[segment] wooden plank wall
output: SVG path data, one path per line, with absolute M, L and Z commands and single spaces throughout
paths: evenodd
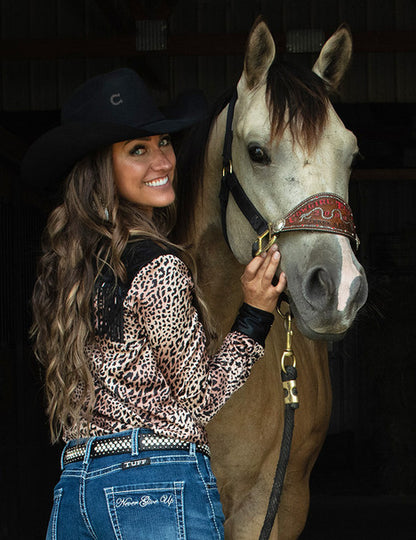
M 171 35 L 193 32 L 210 33 L 247 33 L 258 14 L 263 14 L 275 34 L 292 29 L 320 28 L 328 34 L 333 32 L 341 22 L 347 22 L 355 33 L 368 30 L 411 30 L 416 28 L 416 3 L 411 0 L 249 0 L 178 0 L 169 21 Z M 62 58 L 50 60 L 36 60 L 8 59 L 3 61 L 1 68 L 0 111 L 56 110 L 77 85 L 90 76 L 128 64 L 128 60 L 116 56 L 107 58 Z M 1 39 L 30 38 L 76 38 L 114 36 L 114 31 L 96 0 L 0 0 Z M 356 52 L 350 71 L 341 92 L 341 101 L 356 103 L 377 102 L 416 102 L 415 52 Z M 162 100 L 192 86 L 202 88 L 211 100 L 237 81 L 241 71 L 243 54 L 228 56 L 158 56 L 156 64 L 152 66 L 154 78 L 163 83 Z M 311 66 L 314 59 L 313 54 L 296 54 L 295 60 Z M 136 65 L 146 65 L 146 59 L 136 59 Z

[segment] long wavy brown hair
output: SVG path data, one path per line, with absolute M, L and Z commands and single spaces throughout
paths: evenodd
M 175 219 L 175 205 L 160 209 L 154 209 L 153 220 L 149 219 L 139 206 L 118 197 L 114 182 L 111 146 L 86 157 L 75 166 L 67 178 L 64 202 L 50 214 L 42 240 L 42 256 L 39 262 L 38 277 L 33 291 L 32 304 L 34 320 L 31 330 L 36 356 L 44 368 L 47 409 L 52 442 L 57 442 L 65 429 L 79 434 L 80 421 L 87 422 L 91 417 L 95 400 L 94 384 L 86 350 L 94 337 L 91 313 L 94 282 L 105 266 L 109 266 L 118 280 L 125 281 L 126 271 L 121 256 L 129 240 L 140 238 L 150 238 L 163 245 L 174 247 L 196 278 L 195 265 L 184 247 L 172 244 L 166 239 Z M 206 330 L 208 343 L 215 334 L 205 303 L 196 284 L 197 307 Z

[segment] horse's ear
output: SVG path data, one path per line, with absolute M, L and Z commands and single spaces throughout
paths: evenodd
M 266 80 L 267 73 L 275 57 L 275 43 L 267 25 L 260 16 L 254 24 L 252 28 L 248 39 L 248 43 L 245 56 L 243 73 L 238 84 L 238 88 L 241 89 L 244 87 L 251 89 L 259 85 Z
M 352 53 L 352 38 L 351 33 L 347 25 L 343 24 L 336 31 L 328 40 L 324 45 L 318 58 L 313 67 L 313 71 L 329 84 L 333 89 L 337 89 L 348 67 Z

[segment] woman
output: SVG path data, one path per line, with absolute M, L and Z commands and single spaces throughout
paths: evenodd
M 229 334 L 216 354 L 208 355 L 207 348 L 212 330 L 204 304 L 187 265 L 192 266 L 184 249 L 167 241 L 174 201 L 175 154 L 168 135 L 196 122 L 200 105 L 188 97 L 163 114 L 157 109 L 140 77 L 132 70 L 122 69 L 91 79 L 81 86 L 63 108 L 61 125 L 33 144 L 23 162 L 23 177 L 45 186 L 67 175 L 64 202 L 51 213 L 45 234 L 44 251 L 33 296 L 35 352 L 45 368 L 45 384 L 53 443 L 62 437 L 66 444 L 62 454 L 62 475 L 55 491 L 47 538 L 71 538 L 169 540 L 177 539 L 199 540 L 223 538 L 223 516 L 210 461 L 205 425 L 246 380 L 255 361 L 263 354 L 264 341 L 273 320 L 272 313 L 287 281 L 282 273 L 276 286 L 271 283 L 280 261 L 277 247 L 250 262 L 242 277 L 244 303 Z

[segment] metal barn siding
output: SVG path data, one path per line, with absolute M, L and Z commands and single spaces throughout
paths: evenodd
M 341 92 L 341 100 L 347 102 L 416 102 L 416 84 L 413 66 L 416 59 L 416 44 L 408 34 L 416 25 L 416 4 L 410 0 L 312 0 L 296 0 L 244 2 L 236 0 L 178 0 L 174 5 L 167 20 L 169 37 L 188 36 L 191 41 L 182 44 L 182 51 L 158 55 L 162 68 L 171 74 L 164 81 L 166 88 L 164 99 L 186 88 L 197 86 L 205 90 L 211 100 L 233 83 L 241 71 L 244 45 L 244 39 L 257 15 L 263 14 L 276 36 L 282 36 L 290 30 L 317 29 L 329 36 L 341 22 L 347 22 L 358 38 L 351 68 Z M 117 37 L 126 33 L 126 28 L 114 22 L 105 6 L 112 3 L 108 0 L 101 3 L 94 0 L 1 0 L 1 39 L 7 41 L 6 51 L 2 53 L 2 81 L 0 99 L 0 108 L 7 111 L 28 110 L 55 110 L 75 87 L 91 75 L 123 65 L 131 61 L 139 65 L 147 62 L 130 48 L 128 60 L 120 54 L 124 50 Z M 226 34 L 240 36 L 240 52 L 218 54 L 216 36 Z M 23 40 L 27 48 L 27 58 L 23 52 L 10 52 L 11 40 Z M 310 66 L 316 54 L 306 53 L 294 53 L 298 61 Z M 210 39 L 214 53 L 210 55 Z M 33 46 L 42 57 L 37 58 Z M 103 47 L 98 46 L 101 38 Z

